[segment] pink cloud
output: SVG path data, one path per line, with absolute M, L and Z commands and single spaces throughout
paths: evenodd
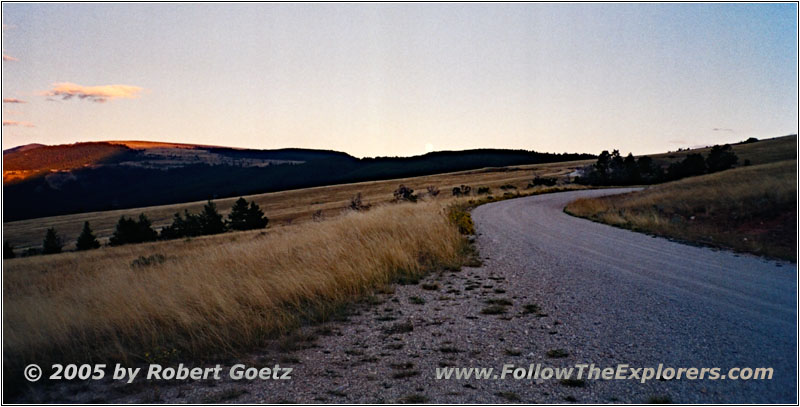
M 2 120 L 2 126 L 19 126 L 31 128 L 36 127 L 32 123 L 23 121 Z
M 112 85 L 90 86 L 85 86 L 67 82 L 53 84 L 53 89 L 41 93 L 42 95 L 50 97 L 60 97 L 64 100 L 68 100 L 74 97 L 100 103 L 102 103 L 113 99 L 136 98 L 143 89 L 141 87 L 126 85 Z
M 19 99 L 13 98 L 3 98 L 2 101 L 4 103 L 13 103 L 15 104 L 26 103 L 28 102 Z
M 18 61 L 18 59 L 14 57 L 4 54 L 2 54 L 2 60 L 5 61 Z

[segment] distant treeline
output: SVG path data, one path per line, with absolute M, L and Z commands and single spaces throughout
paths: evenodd
M 270 152 L 270 158 L 305 161 L 301 164 L 290 164 L 253 167 L 197 164 L 168 169 L 153 169 L 124 165 L 110 165 L 77 169 L 60 176 L 51 173 L 49 181 L 44 175 L 13 184 L 4 185 L 4 216 L 6 221 L 93 211 L 119 209 L 211 199 L 328 185 L 408 177 L 489 167 L 496 167 L 587 159 L 596 157 L 589 154 L 553 154 L 522 150 L 507 150 L 485 149 L 448 152 L 437 152 L 409 158 L 388 157 L 359 159 L 343 153 L 314 150 L 287 149 Z M 265 154 L 227 149 L 221 149 L 214 152 L 245 158 L 255 155 L 263 159 Z M 125 159 L 131 159 L 131 155 L 126 153 Z
M 575 178 L 573 182 L 595 186 L 652 184 L 681 179 L 687 177 L 717 172 L 731 168 L 739 161 L 729 144 L 721 146 L 717 145 L 712 147 L 707 157 L 697 153 L 688 154 L 683 160 L 671 163 L 666 169 L 647 156 L 636 158 L 631 154 L 623 158 L 617 149 L 610 152 L 604 151 L 599 155 L 596 163 L 583 171 L 583 175 Z M 750 164 L 746 160 L 745 165 Z

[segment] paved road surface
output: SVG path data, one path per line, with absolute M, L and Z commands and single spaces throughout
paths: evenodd
M 512 282 L 531 287 L 545 307 L 556 311 L 564 328 L 572 337 L 572 346 L 580 356 L 575 360 L 606 365 L 629 363 L 633 366 L 716 367 L 773 367 L 774 373 L 772 381 L 672 381 L 666 392 L 675 402 L 761 403 L 766 402 L 796 403 L 797 315 L 796 264 L 772 261 L 747 255 L 690 246 L 569 216 L 561 210 L 569 202 L 579 197 L 597 196 L 625 191 L 625 189 L 570 192 L 503 201 L 475 208 L 473 215 L 478 231 L 481 254 L 490 257 L 493 265 L 516 270 Z M 636 392 L 636 385 L 627 384 L 606 386 L 610 392 Z

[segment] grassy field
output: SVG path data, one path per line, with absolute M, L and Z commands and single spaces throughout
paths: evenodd
M 457 268 L 470 259 L 469 245 L 449 219 L 446 206 L 436 202 L 383 205 L 366 212 L 351 212 L 332 220 L 271 230 L 233 233 L 193 239 L 104 248 L 95 251 L 4 260 L 3 311 L 4 340 L 3 355 L 5 369 L 17 369 L 31 362 L 114 360 L 136 362 L 166 352 L 194 358 L 235 353 L 295 327 L 302 321 L 324 319 L 340 307 L 399 279 L 413 280 L 429 270 Z
M 591 163 L 591 161 L 568 162 L 501 168 L 491 168 L 419 177 L 329 186 L 246 196 L 247 200 L 253 200 L 261 207 L 269 218 L 271 227 L 300 224 L 310 222 L 314 213 L 320 210 L 324 217 L 335 217 L 342 213 L 353 196 L 360 192 L 365 204 L 379 204 L 389 202 L 393 197 L 392 193 L 401 183 L 414 189 L 416 193 L 425 194 L 426 186 L 437 186 L 441 192 L 439 199 L 450 199 L 452 188 L 463 184 L 472 186 L 474 191 L 480 186 L 489 186 L 494 194 L 501 194 L 500 185 L 511 184 L 522 190 L 536 176 L 561 177 L 576 169 Z M 120 216 L 136 216 L 144 212 L 151 220 L 156 229 L 169 225 L 175 212 L 200 212 L 205 201 L 180 204 L 59 216 L 4 223 L 4 237 L 19 253 L 30 247 L 40 247 L 47 228 L 55 227 L 66 243 L 65 250 L 72 250 L 85 220 L 89 222 L 102 244 L 106 242 L 113 232 L 114 227 Z M 222 214 L 226 215 L 237 198 L 214 200 Z
M 566 211 L 574 215 L 617 226 L 700 244 L 726 248 L 796 261 L 797 162 L 793 159 L 739 168 L 650 187 L 643 191 L 601 198 L 577 200 L 566 207 Z

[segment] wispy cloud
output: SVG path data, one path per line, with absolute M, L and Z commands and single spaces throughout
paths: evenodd
M 14 57 L 4 54 L 2 54 L 2 60 L 5 61 L 18 61 L 18 59 Z
M 65 100 L 76 98 L 88 100 L 94 102 L 102 103 L 113 99 L 132 98 L 136 98 L 143 89 L 140 87 L 128 85 L 112 85 L 90 86 L 85 86 L 67 82 L 53 84 L 52 89 L 41 93 L 42 95 L 50 97 L 59 97 Z
M 3 98 L 2 101 L 3 103 L 7 103 L 18 104 L 27 103 L 26 101 L 14 98 Z
M 32 128 L 36 126 L 32 124 L 33 123 L 23 121 L 2 120 L 2 126 L 27 127 Z
M 734 132 L 734 130 L 729 128 L 713 128 L 712 131 L 719 132 Z

